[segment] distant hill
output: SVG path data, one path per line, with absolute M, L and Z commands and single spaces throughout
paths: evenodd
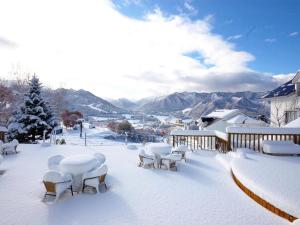
M 125 98 L 119 98 L 121 99 L 111 100 L 107 100 L 110 102 L 114 105 L 120 108 L 126 109 L 128 110 L 132 110 L 138 107 L 137 103 L 134 102 Z
M 260 114 L 265 114 L 263 115 L 269 116 L 270 107 L 268 103 L 262 100 L 261 97 L 266 93 L 258 92 L 238 92 L 234 93 L 224 92 L 202 93 L 192 92 L 185 92 L 179 93 L 178 92 L 165 96 L 151 99 L 138 106 L 136 109 L 143 111 L 147 113 L 168 113 L 175 114 L 178 116 L 188 116 L 194 118 L 198 118 L 202 115 L 205 115 L 217 109 L 238 109 L 250 116 L 254 117 Z
M 56 90 L 49 90 L 47 91 L 51 94 L 55 95 L 55 92 L 63 91 L 64 95 L 64 99 L 67 104 L 66 103 L 66 108 L 70 110 L 77 110 L 81 112 L 86 116 L 105 116 L 113 114 L 127 113 L 128 111 L 118 107 L 103 99 L 91 93 L 91 92 L 80 89 L 81 90 L 65 89 L 58 89 Z

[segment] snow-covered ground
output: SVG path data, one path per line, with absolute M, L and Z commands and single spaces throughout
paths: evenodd
M 57 135 L 56 138 L 61 139 L 65 139 L 65 140 L 68 145 L 79 145 L 84 146 L 85 144 L 85 133 L 86 135 L 86 145 L 89 146 L 110 145 L 118 145 L 122 143 L 118 142 L 112 140 L 104 139 L 104 137 L 109 136 L 114 136 L 117 134 L 106 128 L 97 127 L 95 128 L 89 129 L 87 124 L 83 129 L 82 138 L 80 138 L 80 135 L 79 130 L 64 130 L 64 133 L 61 135 Z
M 215 157 L 216 152 L 202 151 L 187 154 L 187 163 L 181 162 L 177 172 L 160 169 L 145 169 L 138 167 L 138 150 L 129 150 L 120 145 L 87 146 L 65 145 L 60 146 L 42 147 L 38 145 L 19 145 L 20 154 L 5 156 L 0 166 L 0 170 L 7 170 L 4 174 L 0 176 L 0 224 L 29 225 L 53 224 L 58 225 L 62 224 L 83 225 L 91 224 L 112 225 L 134 224 L 139 225 L 215 225 L 251 225 L 255 224 L 264 225 L 290 224 L 289 222 L 273 214 L 260 206 L 241 191 L 234 183 L 228 171 L 224 169 Z M 42 177 L 47 168 L 47 159 L 54 154 L 70 155 L 97 152 L 105 154 L 107 159 L 106 163 L 109 169 L 107 179 L 108 191 L 98 194 L 87 193 L 71 195 L 67 192 L 57 203 L 43 202 L 44 188 L 41 182 Z
M 231 163 L 232 170 L 236 177 L 249 189 L 265 200 L 277 207 L 294 216 L 300 218 L 300 181 L 299 177 L 300 171 L 300 157 L 286 157 L 270 156 L 259 154 L 248 154 L 246 158 L 234 158 Z

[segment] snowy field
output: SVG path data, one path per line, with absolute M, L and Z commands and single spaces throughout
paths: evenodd
M 0 170 L 5 170 L 4 174 L 0 176 L 0 224 L 11 225 L 39 225 L 43 224 L 56 225 L 62 224 L 67 225 L 121 225 L 125 224 L 142 225 L 231 225 L 269 225 L 290 224 L 289 222 L 273 214 L 260 206 L 247 196 L 236 186 L 227 170 L 216 160 L 214 152 L 198 151 L 187 155 L 188 161 L 180 163 L 178 172 L 161 169 L 145 169 L 138 167 L 138 150 L 127 150 L 124 145 L 102 146 L 75 146 L 71 145 L 44 147 L 37 145 L 19 145 L 20 154 L 4 156 L 4 160 L 0 166 Z M 83 153 L 92 153 L 96 151 L 105 154 L 107 159 L 106 163 L 109 167 L 107 179 L 108 191 L 97 194 L 88 193 L 72 195 L 67 193 L 56 203 L 42 201 L 45 191 L 42 182 L 42 177 L 47 168 L 47 159 L 52 155 L 61 154 L 66 156 Z
M 89 146 L 110 145 L 108 146 L 114 145 L 118 145 L 122 144 L 121 142 L 117 142 L 113 140 L 104 139 L 104 137 L 112 135 L 113 136 L 117 134 L 113 132 L 107 128 L 95 127 L 97 128 L 89 129 L 87 124 L 83 129 L 82 136 L 82 138 L 80 138 L 79 130 L 64 130 L 64 131 L 63 135 L 57 135 L 57 137 L 55 138 L 61 139 L 65 139 L 66 143 L 69 145 L 76 145 L 85 146 L 85 133 L 86 135 L 86 145 Z

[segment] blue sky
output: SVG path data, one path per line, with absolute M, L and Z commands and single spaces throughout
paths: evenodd
M 224 1 L 220 0 L 195 0 L 191 1 L 183 0 L 116 0 L 112 1 L 118 6 L 118 10 L 124 14 L 133 18 L 142 19 L 147 12 L 159 7 L 162 12 L 166 15 L 183 15 L 187 16 L 192 20 L 202 19 L 209 15 L 213 15 L 213 32 L 222 36 L 236 45 L 236 49 L 248 52 L 255 56 L 255 60 L 249 63 L 250 67 L 255 70 L 269 72 L 277 74 L 286 73 L 291 73 L 300 69 L 300 61 L 299 57 L 300 47 L 300 1 L 294 0 L 228 0 Z

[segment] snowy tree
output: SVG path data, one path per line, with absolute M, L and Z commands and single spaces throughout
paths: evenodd
M 48 136 L 53 128 L 57 125 L 57 121 L 54 116 L 52 109 L 48 102 L 43 99 L 41 92 L 42 86 L 38 78 L 34 75 L 29 83 L 29 88 L 28 92 L 24 96 L 24 101 L 21 105 L 19 109 L 15 112 L 12 118 L 10 118 L 8 128 L 8 138 L 11 139 L 17 138 L 21 142 L 34 142 L 38 139 L 42 139 L 44 130 L 47 130 L 46 135 Z

